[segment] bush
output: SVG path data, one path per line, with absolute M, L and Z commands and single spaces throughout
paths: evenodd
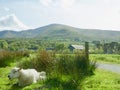
M 33 60 L 33 63 L 35 67 L 38 71 L 42 71 L 43 70 L 47 72 L 50 72 L 54 63 L 52 53 L 49 53 L 45 51 L 42 51 L 38 53 L 36 59 Z
M 73 63 L 74 65 L 73 61 L 74 57 L 70 55 L 64 54 L 61 55 L 57 58 L 59 58 L 56 64 L 57 65 L 57 69 L 59 69 L 56 71 L 62 74 L 67 74 L 71 73 L 71 72 L 73 69 L 74 66 Z
M 41 51 L 37 53 L 36 57 L 34 57 L 29 60 L 24 60 L 18 63 L 18 67 L 27 68 L 34 68 L 38 71 L 42 71 L 51 72 L 52 68 L 54 65 L 54 57 L 55 57 L 53 53 L 49 52 L 49 53 L 45 51 Z
M 84 54 L 80 54 L 78 53 L 73 55 L 69 54 L 56 54 L 52 52 L 41 51 L 35 56 L 37 57 L 30 59 L 32 60 L 26 60 L 20 64 L 19 65 L 26 68 L 34 68 L 38 71 L 45 71 L 47 72 L 47 76 L 48 78 L 46 82 L 44 83 L 47 84 L 51 84 L 50 86 L 56 85 L 64 89 L 65 89 L 65 86 L 69 86 L 69 85 L 73 86 L 70 88 L 76 88 L 75 90 L 77 89 L 77 88 L 85 77 L 86 77 L 90 75 L 94 74 L 94 71 L 96 67 L 95 68 L 96 63 L 94 62 L 90 63 L 90 61 L 86 58 Z M 57 82 L 53 82 L 50 80 L 57 80 Z M 67 77 L 67 79 L 65 78 L 63 77 Z
M 66 75 L 66 74 L 71 76 L 71 79 L 78 83 L 78 81 L 84 79 L 84 77 L 91 75 L 95 74 L 94 73 L 94 71 L 96 67 L 96 62 L 92 62 L 90 63 L 89 59 L 88 61 L 84 54 L 75 54 L 74 56 L 70 55 L 64 55 L 64 54 L 60 56 L 60 59 L 57 65 L 58 66 L 58 70 L 57 70 L 60 74 L 65 75 Z
M 5 51 L 1 51 L 0 54 L 0 67 L 3 67 L 8 66 L 12 63 L 16 61 L 26 55 L 23 54 L 26 52 L 15 51 L 17 52 Z
M 14 61 L 13 57 L 13 53 L 5 51 L 1 51 L 0 54 L 0 67 L 4 67 L 10 64 L 10 62 L 13 62 Z

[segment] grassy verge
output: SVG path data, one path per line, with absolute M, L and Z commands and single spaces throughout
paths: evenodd
M 120 64 L 120 55 L 114 54 L 90 54 L 90 60 L 91 60 L 103 63 L 109 63 L 116 64 Z
M 82 89 L 83 88 L 82 90 L 120 90 L 120 76 L 119 78 L 120 74 L 114 73 L 108 71 L 100 70 L 101 69 L 95 71 L 95 75 L 91 77 L 86 78 L 82 84 L 83 85 Z

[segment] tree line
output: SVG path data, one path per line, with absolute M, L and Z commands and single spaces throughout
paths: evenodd
M 94 44 L 97 49 L 98 50 L 105 54 L 120 54 L 120 43 L 118 42 L 105 42 L 107 43 L 98 41 L 93 41 Z

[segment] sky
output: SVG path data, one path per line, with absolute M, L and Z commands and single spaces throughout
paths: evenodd
M 55 24 L 53 23 L 69 25 L 75 27 L 79 28 L 92 29 L 96 29 L 111 30 L 115 30 L 120 31 L 120 0 L 0 0 L 0 18 L 5 16 L 8 15 L 12 14 L 16 15 L 17 18 L 26 25 L 31 28 L 36 28 L 50 24 Z

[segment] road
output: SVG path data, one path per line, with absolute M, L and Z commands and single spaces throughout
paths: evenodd
M 111 71 L 116 73 L 120 73 L 120 65 L 112 64 L 105 64 L 97 63 L 97 67 L 105 70 Z

